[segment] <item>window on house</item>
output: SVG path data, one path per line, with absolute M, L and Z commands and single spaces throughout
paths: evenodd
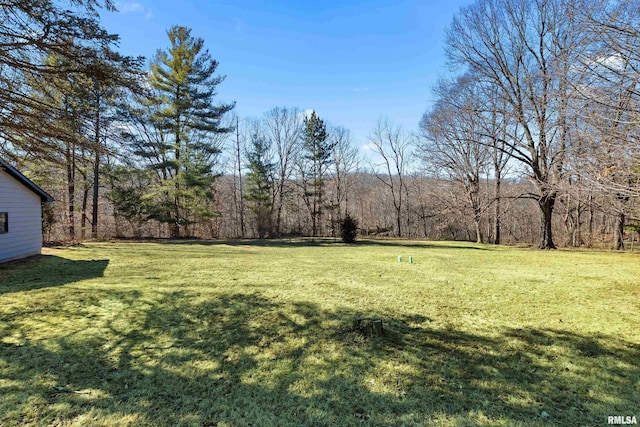
M 9 229 L 8 224 L 8 213 L 6 212 L 0 212 L 0 234 L 8 233 Z

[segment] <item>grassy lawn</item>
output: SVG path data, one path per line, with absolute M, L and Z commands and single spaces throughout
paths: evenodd
M 49 249 L 38 259 L 0 266 L 0 425 L 131 426 L 159 425 L 186 426 L 452 426 L 537 425 L 605 426 L 609 415 L 640 416 L 640 259 L 638 255 L 582 251 L 542 251 L 445 242 L 366 241 L 353 246 L 327 242 L 261 242 L 93 243 L 65 249 Z M 385 335 L 368 339 L 350 329 L 355 317 L 378 317 L 384 320 Z

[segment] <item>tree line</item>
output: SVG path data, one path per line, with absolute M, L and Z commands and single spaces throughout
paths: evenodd
M 277 106 L 255 119 L 234 116 L 234 105 L 217 102 L 217 87 L 225 81 L 203 40 L 186 27 L 174 26 L 167 31 L 167 43 L 147 63 L 144 58 L 124 56 L 117 51 L 118 37 L 100 27 L 99 12 L 115 9 L 110 1 L 78 0 L 71 2 L 31 0 L 0 3 L 0 96 L 4 102 L 0 119 L 0 154 L 17 165 L 57 199 L 44 209 L 45 239 L 54 240 L 142 237 L 263 238 L 289 236 L 339 236 L 342 221 L 355 219 L 364 235 L 536 244 L 540 247 L 610 245 L 619 250 L 638 232 L 638 164 L 640 9 L 635 1 L 579 0 L 479 0 L 461 9 L 447 29 L 445 48 L 452 72 L 434 85 L 432 102 L 415 129 L 404 129 L 381 118 L 371 131 L 364 154 L 353 142 L 348 128 L 325 122 L 316 111 Z

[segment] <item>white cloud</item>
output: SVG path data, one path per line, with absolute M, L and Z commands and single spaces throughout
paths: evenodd
M 116 8 L 122 13 L 141 13 L 145 11 L 145 7 L 141 4 L 137 2 L 117 2 L 116 4 Z
M 125 14 L 137 14 L 144 15 L 145 19 L 149 19 L 153 18 L 153 11 L 149 8 L 138 2 L 117 2 L 116 7 L 119 12 Z
M 371 89 L 368 87 L 357 87 L 352 90 L 352 91 L 356 93 L 367 92 Z
M 612 70 L 620 71 L 624 68 L 625 62 L 621 56 L 617 54 L 614 54 L 607 57 L 595 60 L 600 64 Z
M 369 143 L 362 145 L 361 144 L 360 150 L 364 152 L 372 151 L 376 151 L 377 149 L 376 145 L 372 142 L 369 142 Z

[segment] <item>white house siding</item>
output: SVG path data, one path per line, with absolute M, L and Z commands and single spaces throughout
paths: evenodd
M 0 168 L 0 212 L 8 212 L 9 233 L 0 234 L 0 262 L 21 258 L 40 253 L 42 246 L 41 198 L 33 192 Z

